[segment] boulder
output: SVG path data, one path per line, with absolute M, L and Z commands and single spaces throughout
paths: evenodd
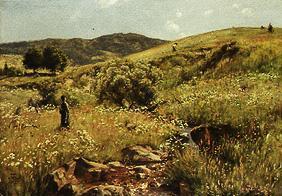
M 136 145 L 138 146 L 133 146 L 125 148 L 122 151 L 123 160 L 126 162 L 132 163 L 135 164 L 141 164 L 154 163 L 161 162 L 161 156 L 155 151 L 153 151 L 151 147 L 147 146 Z
M 59 192 L 59 191 L 71 181 L 73 181 L 72 174 L 72 173 L 74 169 L 75 163 L 76 162 L 72 161 L 67 164 L 66 164 L 52 172 L 46 176 L 44 180 L 47 185 L 46 192 L 45 190 L 45 195 L 47 195 Z
M 103 164 L 90 161 L 87 160 L 83 158 L 78 158 L 76 161 L 76 165 L 74 171 L 74 176 L 77 178 L 82 179 L 87 182 L 89 183 L 94 182 L 103 181 L 105 176 L 109 170 L 109 168 L 108 166 Z
M 70 162 L 55 170 L 51 173 L 44 179 L 47 186 L 45 190 L 44 195 L 75 195 L 81 192 L 84 188 L 78 185 L 93 183 L 103 183 L 109 170 L 109 167 L 103 164 L 90 161 L 83 158 L 78 158 Z

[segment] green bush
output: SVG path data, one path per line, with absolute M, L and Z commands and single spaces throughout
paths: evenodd
M 38 89 L 39 93 L 39 95 L 43 98 L 40 101 L 39 105 L 48 105 L 57 106 L 58 104 L 57 100 L 56 99 L 56 94 L 58 90 L 55 84 L 47 83 L 46 84 L 42 84 L 42 86 Z
M 38 70 L 36 69 L 42 68 L 42 51 L 38 49 L 34 48 L 30 48 L 24 55 L 23 64 L 26 69 L 33 69 L 33 71 Z
M 155 93 L 155 89 L 154 85 L 158 82 L 160 73 L 158 68 L 154 67 L 149 64 L 143 64 L 142 62 L 134 63 L 126 61 L 127 62 L 117 61 L 112 61 L 107 67 L 102 67 L 100 71 L 96 76 L 96 82 L 94 82 L 93 88 L 97 95 L 99 101 L 108 101 L 112 103 L 116 104 L 120 106 L 131 106 L 135 105 L 142 106 L 152 106 L 154 100 L 156 96 Z
M 68 64 L 68 60 L 66 55 L 60 50 L 58 48 L 52 47 L 46 47 L 43 51 L 43 61 L 44 67 L 54 73 L 56 72 L 56 70 L 64 71 L 64 70 Z

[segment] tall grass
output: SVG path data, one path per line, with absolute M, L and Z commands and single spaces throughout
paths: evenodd
M 20 116 L 15 116 L 12 111 L 7 115 L 1 117 L 1 130 L 0 150 L 1 148 L 0 161 L 1 177 L 0 189 L 4 193 L 8 195 L 14 194 L 18 195 L 39 194 L 44 186 L 43 179 L 50 171 L 75 157 L 85 157 L 93 160 L 102 162 L 114 160 L 122 160 L 121 154 L 121 150 L 127 146 L 139 144 L 147 144 L 157 148 L 163 142 L 171 130 L 175 129 L 173 125 L 168 124 L 156 119 L 147 113 L 135 111 L 127 111 L 120 109 L 108 109 L 101 107 L 94 107 L 87 105 L 71 108 L 71 129 L 67 131 L 58 129 L 59 121 L 59 114 L 57 110 L 40 110 L 40 114 L 28 108 L 24 108 Z M 15 124 L 11 124 L 15 119 L 19 122 Z
M 282 181 L 281 182 L 282 168 L 281 161 L 282 155 L 281 140 L 282 136 L 281 132 L 282 125 L 280 120 L 266 138 L 256 141 L 250 141 L 231 143 L 229 142 L 220 147 L 225 150 L 227 154 L 233 155 L 232 159 L 236 159 L 237 163 L 235 164 L 231 163 L 229 159 L 223 159 L 219 156 L 212 156 L 199 152 L 192 148 L 188 148 L 184 154 L 180 155 L 168 166 L 167 170 L 168 182 L 172 184 L 185 183 L 195 195 L 281 195 Z M 220 152 L 218 155 L 222 155 L 221 149 Z

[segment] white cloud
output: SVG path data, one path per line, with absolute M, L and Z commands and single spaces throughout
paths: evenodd
M 243 10 L 242 8 L 241 14 L 244 16 L 249 17 L 253 17 L 255 14 L 255 10 L 251 8 L 244 8 Z
M 102 8 L 106 8 L 114 5 L 118 3 L 119 2 L 126 2 L 130 0 L 95 0 L 96 3 Z
M 183 14 L 182 13 L 180 10 L 177 10 L 176 15 L 177 18 L 181 18 Z
M 214 10 L 210 9 L 211 10 L 206 10 L 204 13 L 205 16 L 208 16 L 213 14 L 214 12 Z
M 178 33 L 180 30 L 180 26 L 173 21 L 172 20 L 168 20 L 166 24 L 166 27 L 169 31 Z
M 183 38 L 187 36 L 185 33 L 181 32 L 180 34 L 179 32 L 179 38 Z
M 232 8 L 239 9 L 240 7 L 240 5 L 236 3 L 235 2 L 232 6 Z
M 75 22 L 81 18 L 81 14 L 80 10 L 75 11 L 70 17 L 70 21 L 72 22 Z

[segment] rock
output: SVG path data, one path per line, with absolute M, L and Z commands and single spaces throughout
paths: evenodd
M 231 126 L 227 125 L 220 125 L 216 127 L 214 127 L 207 125 L 201 125 L 192 129 L 190 133 L 192 139 L 200 148 L 201 149 L 213 150 L 214 147 L 220 144 L 222 139 L 226 140 L 230 138 L 230 137 L 234 137 L 236 132 L 235 131 Z
M 83 193 L 82 192 L 82 196 L 123 196 L 127 195 L 127 191 L 124 188 L 124 187 L 112 185 L 102 185 L 98 186 L 95 186 L 87 190 Z
M 148 177 L 148 175 L 144 173 L 137 173 L 136 176 L 137 179 L 140 180 L 144 179 Z
M 154 180 L 150 181 L 148 185 L 149 187 L 154 188 L 159 188 L 161 185 L 160 181 L 159 183 L 155 178 Z
M 136 145 L 138 146 L 133 146 L 125 148 L 122 151 L 123 158 L 125 162 L 128 162 L 136 164 L 143 164 L 152 163 L 161 162 L 161 156 L 159 155 L 155 152 L 153 152 L 152 148 L 148 146 L 144 146 Z
M 136 173 L 141 173 L 150 174 L 151 172 L 152 171 L 145 166 L 146 165 L 140 165 L 142 166 L 137 166 L 133 168 Z
M 98 163 L 89 161 L 83 158 L 80 158 L 76 160 L 76 165 L 74 171 L 74 176 L 77 178 L 83 179 L 85 181 L 90 183 L 91 182 L 103 181 L 104 177 L 107 173 L 109 169 L 109 167 L 103 164 Z
M 124 168 L 125 166 L 121 163 L 117 161 L 115 162 L 110 162 L 107 164 L 109 168 L 110 167 L 115 169 L 118 168 Z
M 64 186 L 68 184 L 70 180 L 72 174 L 71 174 L 75 165 L 75 162 L 73 161 L 57 169 L 51 173 L 46 176 L 44 180 L 47 185 L 46 191 L 46 195 L 48 195 L 52 193 L 56 193 L 61 190 Z

